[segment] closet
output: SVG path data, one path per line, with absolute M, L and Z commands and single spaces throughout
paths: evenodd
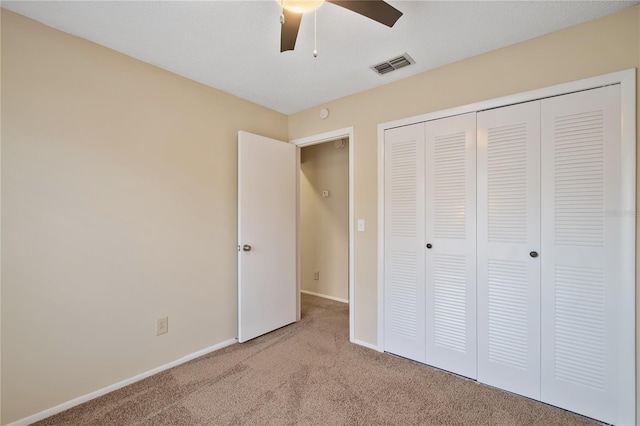
M 620 84 L 388 129 L 384 133 L 384 276 L 383 312 L 384 350 L 612 424 L 632 417 L 625 402 L 626 376 L 636 374 L 621 367 L 621 361 L 630 357 L 618 330 L 629 328 L 623 286 L 635 285 L 622 279 L 623 236 L 634 229 L 619 215 L 623 205 Z

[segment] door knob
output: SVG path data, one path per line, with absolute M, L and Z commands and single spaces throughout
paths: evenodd
M 538 257 L 539 253 L 538 255 L 538 252 L 534 251 L 531 251 L 530 254 L 531 257 L 534 258 Z
M 252 248 L 250 245 L 246 244 L 244 245 L 243 246 L 243 251 L 248 252 L 249 252 L 253 249 Z

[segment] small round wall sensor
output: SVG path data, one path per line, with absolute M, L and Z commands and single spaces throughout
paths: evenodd
M 320 118 L 322 119 L 326 119 L 329 115 L 329 110 L 326 108 L 322 108 L 320 112 Z

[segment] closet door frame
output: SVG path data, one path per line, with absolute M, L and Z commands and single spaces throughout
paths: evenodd
M 473 112 L 495 108 L 577 92 L 619 83 L 621 90 L 621 182 L 623 189 L 621 204 L 620 219 L 624 228 L 621 255 L 623 290 L 621 295 L 624 305 L 620 307 L 622 319 L 619 330 L 620 335 L 619 342 L 620 346 L 619 367 L 626 373 L 621 375 L 618 419 L 620 424 L 636 424 L 636 321 L 635 317 L 636 303 L 636 237 L 636 104 L 636 69 L 629 69 L 608 74 L 561 84 L 430 113 L 384 123 L 378 124 L 378 306 L 377 343 L 375 347 L 379 351 L 384 352 L 384 271 L 384 165 L 385 161 L 384 142 L 384 134 L 387 129 Z

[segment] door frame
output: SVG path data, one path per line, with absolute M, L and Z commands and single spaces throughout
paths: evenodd
M 619 330 L 624 342 L 618 363 L 627 373 L 623 387 L 627 390 L 625 399 L 620 405 L 624 414 L 619 418 L 633 419 L 635 425 L 636 397 L 636 318 L 636 217 L 638 212 L 636 205 L 636 69 L 625 70 L 492 99 L 453 108 L 382 123 L 378 125 L 378 282 L 377 290 L 378 298 L 378 350 L 384 352 L 384 218 L 384 166 L 385 162 L 384 141 L 385 130 L 472 112 L 479 112 L 485 110 L 582 91 L 620 83 L 621 91 L 621 160 L 622 170 L 621 182 L 624 188 L 622 195 L 622 210 L 619 218 L 627 223 L 623 226 L 631 232 L 624 232 L 622 244 L 622 280 L 625 284 L 623 297 L 625 301 L 623 325 Z
M 298 172 L 297 177 L 297 237 L 298 241 L 297 248 L 297 310 L 298 320 L 300 320 L 300 292 L 301 288 L 300 263 L 300 234 L 299 230 L 300 222 L 300 180 L 299 173 L 301 162 L 300 156 L 301 148 L 319 144 L 343 138 L 348 138 L 348 148 L 349 162 L 348 167 L 349 181 L 348 185 L 349 197 L 349 274 L 348 282 L 349 308 L 349 335 L 351 343 L 355 343 L 355 309 L 354 286 L 355 277 L 354 266 L 354 248 L 355 232 L 354 225 L 355 221 L 354 216 L 354 130 L 352 126 L 302 138 L 295 139 L 288 142 L 297 146 L 297 168 Z

